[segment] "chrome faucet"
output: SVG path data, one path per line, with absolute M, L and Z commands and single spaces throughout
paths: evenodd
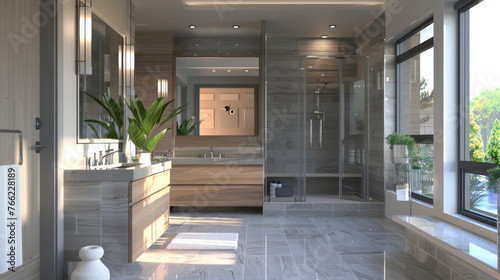
M 110 164 L 113 163 L 113 159 L 109 160 L 109 158 L 108 157 L 113 154 L 119 152 L 119 150 L 114 151 L 113 149 L 109 149 L 104 152 L 106 152 L 103 156 L 101 152 L 100 153 L 100 159 L 99 161 L 100 165 L 106 164 Z M 103 161 L 106 160 L 106 162 Z
M 213 158 L 214 153 L 213 152 L 213 147 L 210 147 L 210 158 Z

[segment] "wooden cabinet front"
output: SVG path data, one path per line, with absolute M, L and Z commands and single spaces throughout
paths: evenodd
M 171 206 L 193 206 L 197 207 L 212 206 L 263 206 L 263 194 L 264 174 L 263 165 L 202 165 L 176 165 L 172 167 L 171 174 Z
M 169 184 L 170 178 L 170 171 L 166 171 L 139 180 L 130 182 L 129 187 L 129 262 L 133 262 L 143 253 L 168 229 L 170 209 L 170 188 Z

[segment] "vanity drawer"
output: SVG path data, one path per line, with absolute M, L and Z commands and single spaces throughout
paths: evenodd
M 129 262 L 133 262 L 147 250 L 168 228 L 169 224 L 170 202 L 170 188 L 168 186 L 129 207 Z
M 129 182 L 129 206 L 134 204 L 166 187 L 170 185 L 170 170 L 166 171 L 134 181 Z
M 263 190 L 262 185 L 171 185 L 171 206 L 193 206 L 197 207 L 212 206 L 263 206 Z
M 176 165 L 172 167 L 171 174 L 171 184 L 176 185 L 205 185 L 209 184 L 216 185 L 234 185 L 257 184 L 264 184 L 264 176 L 263 165 L 214 165 L 204 164 L 202 165 Z

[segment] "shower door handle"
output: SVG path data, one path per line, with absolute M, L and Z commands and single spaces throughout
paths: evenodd
M 310 148 L 312 148 L 313 142 L 313 121 L 314 120 L 310 119 Z

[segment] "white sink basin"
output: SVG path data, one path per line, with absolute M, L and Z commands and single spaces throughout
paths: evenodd
M 134 168 L 143 165 L 143 163 L 117 163 L 115 164 L 104 165 L 96 166 L 92 167 L 92 169 L 117 169 Z

